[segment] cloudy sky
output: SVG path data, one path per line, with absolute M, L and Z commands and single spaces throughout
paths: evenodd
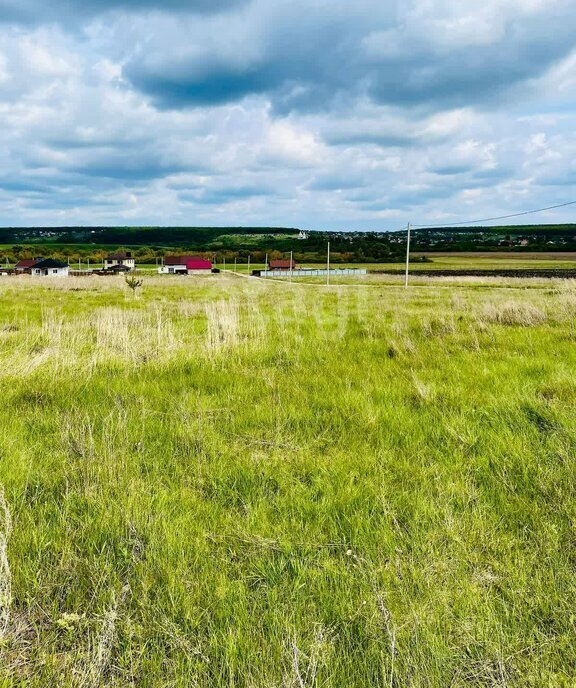
M 140 224 L 275 225 L 315 228 L 397 229 L 409 220 L 417 224 L 448 222 L 513 212 L 576 200 L 576 5 L 565 0 L 252 0 L 0 0 L 0 225 Z M 576 220 L 576 206 L 527 218 L 544 222 Z

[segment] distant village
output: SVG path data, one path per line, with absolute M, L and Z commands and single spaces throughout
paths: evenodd
M 21 276 L 62 278 L 70 276 L 87 276 L 92 275 L 103 276 L 126 275 L 135 271 L 137 267 L 135 258 L 130 251 L 111 253 L 104 258 L 102 266 L 90 268 L 79 267 L 75 270 L 66 262 L 50 258 L 27 258 L 19 260 L 13 267 L 0 268 L 0 277 Z M 355 268 L 306 268 L 299 265 L 294 258 L 268 258 L 263 268 L 250 270 L 250 261 L 248 261 L 248 272 L 251 276 L 260 277 L 273 276 L 278 277 L 336 275 L 366 275 L 368 270 Z M 156 272 L 161 275 L 206 275 L 217 274 L 221 271 L 211 259 L 196 255 L 168 255 L 156 268 Z M 236 272 L 236 262 L 228 267 Z
M 109 276 L 129 273 L 136 269 L 136 260 L 131 252 L 116 252 L 106 256 L 101 267 L 74 270 L 67 262 L 50 258 L 28 258 L 18 261 L 13 268 L 5 267 L 0 270 L 1 276 L 18 275 L 29 275 L 35 277 L 67 277 L 71 275 L 92 275 Z M 210 274 L 216 271 L 211 260 L 196 256 L 178 255 L 180 256 L 167 256 L 156 270 L 160 274 Z
M 290 255 L 301 265 L 316 265 L 325 263 L 327 244 L 331 246 L 331 262 L 338 265 L 397 263 L 404 259 L 406 244 L 406 230 L 391 232 L 365 231 L 320 231 L 290 228 L 210 227 L 66 227 L 60 228 L 0 228 L 2 275 L 27 274 L 34 276 L 61 276 L 87 273 L 107 276 L 134 269 L 135 265 L 154 267 L 162 274 L 196 273 L 216 269 L 217 264 L 238 262 L 245 265 L 249 260 L 260 265 L 269 260 L 281 260 Z M 576 252 L 576 224 L 492 227 L 417 228 L 412 231 L 411 250 L 432 260 L 435 253 L 486 251 L 493 252 Z

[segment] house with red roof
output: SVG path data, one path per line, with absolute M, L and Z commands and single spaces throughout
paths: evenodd
M 44 259 L 41 258 L 32 258 L 28 259 L 22 259 L 15 265 L 14 269 L 17 274 L 30 274 L 33 266 L 37 263 Z
M 164 263 L 157 271 L 161 274 L 210 274 L 212 271 L 212 264 L 211 260 L 203 258 L 200 256 L 192 256 L 183 255 L 179 256 L 166 256 Z
M 269 261 L 268 270 L 277 271 L 282 271 L 297 270 L 298 267 L 295 261 L 290 259 L 273 259 Z

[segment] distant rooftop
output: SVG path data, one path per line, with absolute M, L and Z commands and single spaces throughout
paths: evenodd
M 40 260 L 33 265 L 34 268 L 44 269 L 57 268 L 66 268 L 70 266 L 66 263 L 55 259 L 48 258 L 50 259 L 46 259 Z
M 131 252 L 119 252 L 117 253 L 108 255 L 105 260 L 122 260 L 131 259 L 133 258 Z

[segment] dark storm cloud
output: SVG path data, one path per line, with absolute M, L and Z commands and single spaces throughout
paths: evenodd
M 40 24 L 46 22 L 61 22 L 65 24 L 81 22 L 108 12 L 119 12 L 134 13 L 149 11 L 209 14 L 227 11 L 245 4 L 249 0 L 164 0 L 160 2 L 156 0 L 0 0 L 0 22 L 9 22 L 29 24 Z
M 281 0 L 274 10 L 262 9 L 262 3 L 250 6 L 247 13 L 205 23 L 192 19 L 189 25 L 165 22 L 159 32 L 151 37 L 144 46 L 133 54 L 125 66 L 124 75 L 136 88 L 151 96 L 155 104 L 162 108 L 179 108 L 216 105 L 238 101 L 247 96 L 265 94 L 272 99 L 276 111 L 288 112 L 294 109 L 324 109 L 336 100 L 340 92 L 349 88 L 350 71 L 336 62 L 340 58 L 347 59 L 344 49 L 351 43 L 358 43 L 363 34 L 363 26 L 348 23 L 348 16 L 336 11 L 332 17 L 328 9 L 324 14 L 318 11 L 319 2 L 312 2 L 304 9 Z M 368 0 L 361 0 L 360 5 L 365 8 Z M 174 50 L 173 45 L 182 45 L 181 50 Z
M 123 73 L 134 86 L 150 96 L 160 108 L 180 108 L 211 105 L 237 101 L 247 96 L 267 94 L 277 113 L 324 111 L 342 108 L 363 97 L 380 104 L 436 109 L 494 103 L 508 94 L 517 86 L 538 77 L 569 52 L 574 46 L 575 11 L 561 7 L 556 13 L 529 14 L 525 17 L 511 15 L 499 32 L 477 44 L 472 40 L 451 42 L 450 36 L 435 35 L 436 25 L 407 28 L 377 9 L 381 3 L 374 0 L 370 14 L 370 3 L 352 4 L 333 15 L 307 11 L 303 4 L 295 2 L 291 9 L 281 1 L 277 12 L 260 10 L 256 4 L 239 25 L 230 24 L 231 37 L 226 36 L 226 25 L 221 23 L 206 25 L 195 23 L 186 29 L 177 26 L 151 37 L 145 48 L 131 57 Z M 173 51 L 173 45 L 180 43 L 186 30 L 196 49 Z M 403 138 L 379 141 L 375 135 L 366 135 L 365 142 L 404 145 Z M 227 38 L 233 39 L 236 50 L 226 50 Z M 320 6 L 319 2 L 311 2 L 307 8 Z M 428 31 L 427 35 L 419 34 L 419 28 Z M 362 132 L 358 132 L 356 140 L 362 140 Z
M 207 65 L 205 72 L 194 77 L 186 75 L 186 66 L 172 66 L 169 70 L 164 63 L 155 68 L 132 62 L 123 73 L 136 88 L 149 95 L 160 108 L 175 109 L 196 106 L 213 106 L 239 100 L 246 96 L 264 93 L 274 86 L 274 76 L 258 68 L 231 71 L 230 66 L 221 66 L 217 64 Z

